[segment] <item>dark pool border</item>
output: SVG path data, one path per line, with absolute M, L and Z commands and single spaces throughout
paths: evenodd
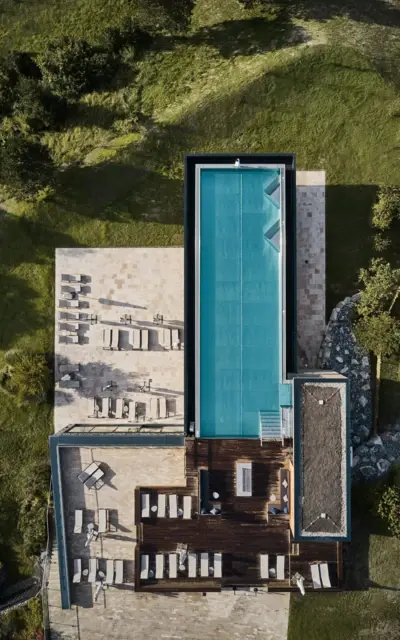
M 197 164 L 226 164 L 239 158 L 243 164 L 279 164 L 285 166 L 286 238 L 286 372 L 291 373 L 297 373 L 296 316 L 296 154 L 189 154 L 185 156 L 184 193 L 184 257 L 185 337 L 185 387 L 184 391 L 185 415 L 184 421 L 186 434 L 191 434 L 190 425 L 195 422 L 195 359 L 196 355 L 195 346 L 195 213 L 196 173 L 195 169 Z

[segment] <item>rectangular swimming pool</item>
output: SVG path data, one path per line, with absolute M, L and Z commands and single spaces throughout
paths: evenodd
M 198 381 L 196 405 L 201 437 L 260 437 L 260 414 L 266 416 L 270 424 L 280 424 L 280 395 L 282 346 L 281 331 L 281 207 L 280 198 L 282 173 L 280 168 L 226 168 L 206 167 L 198 167 L 197 182 L 197 282 L 196 337 L 198 348 Z

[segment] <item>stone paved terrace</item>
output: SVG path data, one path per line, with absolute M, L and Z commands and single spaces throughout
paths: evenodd
M 300 369 L 315 367 L 319 350 L 325 330 L 326 264 L 325 233 L 325 171 L 298 171 L 296 175 L 297 187 L 297 324 L 298 346 L 298 365 Z
M 151 398 L 166 397 L 169 418 L 159 417 L 163 424 L 183 425 L 183 392 L 184 388 L 183 365 L 183 250 L 179 248 L 127 248 L 105 249 L 57 249 L 55 284 L 56 299 L 55 336 L 56 371 L 60 362 L 80 364 L 79 380 L 81 385 L 79 389 L 61 388 L 57 385 L 55 391 L 55 432 L 70 424 L 128 422 L 110 418 L 93 420 L 88 409 L 88 398 L 99 397 L 123 398 L 134 402 L 140 401 L 142 407 L 148 407 Z M 72 344 L 64 341 L 68 338 L 58 330 L 67 328 L 74 323 L 73 319 L 59 320 L 59 312 L 69 312 L 66 308 L 59 307 L 65 303 L 61 296 L 61 285 L 65 291 L 69 288 L 68 277 L 74 274 L 84 275 L 84 295 L 78 295 L 82 308 L 69 311 L 97 315 L 98 323 L 83 322 L 79 331 L 81 344 Z M 149 329 L 149 351 L 132 350 L 128 331 L 133 327 Z M 161 346 L 163 327 L 177 328 L 182 342 L 180 349 L 166 350 Z M 105 328 L 121 331 L 123 350 L 103 350 L 103 332 Z M 138 392 L 138 386 L 151 379 L 151 393 Z M 164 325 L 154 325 L 153 318 L 157 313 L 164 316 Z M 126 313 L 132 317 L 132 325 L 124 325 L 120 320 Z M 102 391 L 111 380 L 116 385 L 114 389 Z M 148 421 L 148 409 L 145 417 L 139 421 L 143 423 Z M 62 374 L 56 373 L 58 381 Z

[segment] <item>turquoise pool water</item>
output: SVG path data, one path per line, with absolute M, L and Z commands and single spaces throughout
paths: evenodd
M 202 169 L 200 175 L 200 324 L 200 437 L 259 437 L 259 411 L 267 412 L 269 416 L 279 417 L 280 358 L 281 354 L 280 327 L 279 231 L 280 211 L 274 192 L 279 183 L 279 170 L 250 169 Z

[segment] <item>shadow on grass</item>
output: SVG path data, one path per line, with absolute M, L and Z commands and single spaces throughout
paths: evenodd
M 48 227 L 41 223 L 21 217 L 9 216 L 4 216 L 1 221 L 0 242 L 1 265 L 0 288 L 1 310 L 0 335 L 0 349 L 6 349 L 13 345 L 18 338 L 32 334 L 39 329 L 48 326 L 48 319 L 37 309 L 41 296 L 51 294 L 53 279 L 45 271 L 40 274 L 40 279 L 35 280 L 32 273 L 25 265 L 48 265 L 51 269 L 54 264 L 55 247 L 77 246 L 71 237 Z M 15 269 L 22 267 L 20 275 Z
M 365 2 L 365 0 L 337 0 L 333 2 L 329 0 L 325 2 L 322 0 L 291 0 L 286 3 L 291 16 L 305 20 L 314 20 L 323 22 L 336 17 L 346 17 L 352 20 L 362 22 L 369 24 L 376 24 L 391 27 L 400 26 L 400 12 L 399 8 L 385 0 L 375 0 L 372 2 Z
M 351 295 L 360 289 L 358 279 L 360 269 L 367 266 L 373 254 L 373 232 L 371 223 L 372 207 L 375 201 L 378 187 L 374 185 L 326 185 L 326 240 L 327 262 L 327 312 L 328 316 L 335 305 L 347 295 Z
M 154 39 L 152 49 L 162 51 L 173 50 L 177 45 L 184 44 L 195 46 L 207 45 L 213 47 L 225 58 L 236 56 L 249 56 L 261 53 L 280 49 L 287 46 L 292 46 L 310 40 L 306 30 L 299 26 L 294 24 L 283 14 L 272 20 L 261 18 L 227 21 L 201 28 L 192 35 L 174 36 L 166 36 L 160 35 Z
M 58 194 L 55 198 L 58 208 L 62 208 L 67 216 L 72 209 L 75 213 L 85 216 L 95 218 L 103 218 L 113 222 L 125 222 L 133 220 L 140 220 L 165 224 L 183 224 L 183 184 L 181 180 L 174 180 L 155 172 L 140 168 L 121 162 L 111 162 L 92 167 L 70 167 L 59 176 Z M 178 201 L 180 206 L 175 206 Z

